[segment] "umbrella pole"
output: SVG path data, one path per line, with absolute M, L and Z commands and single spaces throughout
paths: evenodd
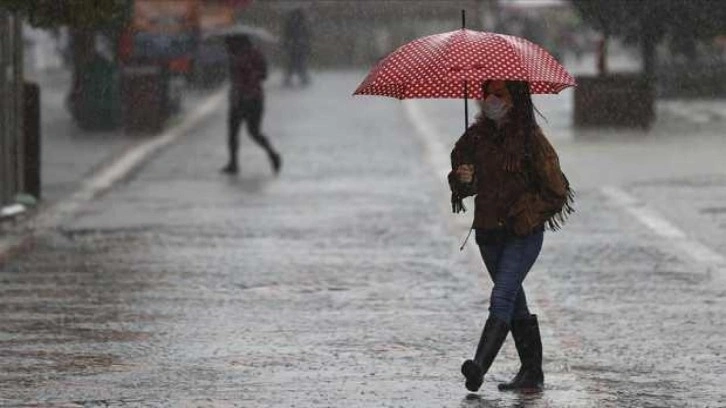
M 465 123 L 465 132 L 468 128 L 468 84 L 466 80 L 464 80 L 464 101 Z M 466 12 L 463 8 L 461 11 L 462 23 L 462 29 L 466 29 Z
M 465 122 L 465 132 L 467 128 L 468 130 L 468 84 L 466 80 L 464 82 L 464 102 Z

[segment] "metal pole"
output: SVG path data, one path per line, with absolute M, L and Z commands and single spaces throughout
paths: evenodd
M 464 101 L 465 123 L 465 132 L 468 128 L 468 84 L 466 80 L 464 80 Z M 463 31 L 466 27 L 466 11 L 462 9 L 461 11 L 462 21 L 462 29 Z
M 14 160 L 15 182 L 13 195 L 24 190 L 25 186 L 25 178 L 26 156 L 25 152 L 26 136 L 24 129 L 24 95 L 23 76 L 24 76 L 23 63 L 22 19 L 17 14 L 12 17 L 13 24 L 11 28 L 13 31 L 14 47 L 12 51 L 14 63 L 14 96 L 15 94 L 14 112 L 15 148 L 13 152 Z
M 10 202 L 11 194 L 11 187 L 13 183 L 10 161 L 11 157 L 9 152 L 10 138 L 12 134 L 11 119 L 11 112 L 13 104 L 10 80 L 6 72 L 9 72 L 11 61 L 10 52 L 7 51 L 10 49 L 10 17 L 8 12 L 0 9 L 0 103 L 0 145 L 0 207 Z
M 467 128 L 468 130 L 468 83 L 465 79 L 464 82 L 464 102 L 465 122 L 465 132 Z
M 23 150 L 21 145 L 23 141 L 22 126 L 21 118 L 22 114 L 22 42 L 21 21 L 19 17 L 5 10 L 0 9 L 0 206 L 11 203 L 14 196 L 22 186 L 23 180 L 22 170 Z

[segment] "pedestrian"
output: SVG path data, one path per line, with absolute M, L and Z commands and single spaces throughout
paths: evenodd
M 481 111 L 476 120 L 456 143 L 451 153 L 452 170 L 448 177 L 452 195 L 452 208 L 455 213 L 465 211 L 462 198 L 476 195 L 473 225 L 476 240 L 485 266 L 494 284 L 490 295 L 489 313 L 473 359 L 464 361 L 461 370 L 466 379 L 465 387 L 472 392 L 477 391 L 510 330 L 521 362 L 520 370 L 510 383 L 499 384 L 499 390 L 541 390 L 544 382 L 542 367 L 542 346 L 537 316 L 530 313 L 522 283 L 540 253 L 545 227 L 555 230 L 561 226 L 568 214 L 572 212 L 573 195 L 568 182 L 561 170 L 557 154 L 536 123 L 528 82 L 498 81 L 485 82 L 482 89 L 485 98 L 479 102 Z
M 307 61 L 310 50 L 310 31 L 305 13 L 302 8 L 297 8 L 290 12 L 285 23 L 283 35 L 283 44 L 287 57 L 284 81 L 284 86 L 291 86 L 293 75 L 297 75 L 302 85 L 308 85 L 310 81 L 307 69 Z
M 221 171 L 230 174 L 235 174 L 239 171 L 238 160 L 238 148 L 239 144 L 238 135 L 241 124 L 246 121 L 248 132 L 254 141 L 265 150 L 275 173 L 279 173 L 282 164 L 281 157 L 261 131 L 261 126 L 264 113 L 264 94 L 262 83 L 267 78 L 267 65 L 264 55 L 253 45 L 248 36 L 242 35 L 226 37 L 225 42 L 230 58 L 230 67 L 231 87 L 229 97 L 228 134 L 229 162 Z

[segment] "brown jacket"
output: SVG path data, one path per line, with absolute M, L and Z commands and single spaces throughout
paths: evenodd
M 553 229 L 558 229 L 569 213 L 573 212 L 572 203 L 573 195 L 568 182 L 561 170 L 557 154 L 538 126 L 528 141 L 522 130 L 510 124 L 498 130 L 492 121 L 479 120 L 471 126 L 457 142 L 451 153 L 452 170 L 448 177 L 452 193 L 453 212 L 465 211 L 460 201 L 465 197 L 475 195 L 475 211 L 473 227 L 486 230 L 505 230 L 519 236 L 524 236 L 546 225 Z M 471 184 L 459 183 L 454 171 L 461 164 L 474 164 L 476 176 Z

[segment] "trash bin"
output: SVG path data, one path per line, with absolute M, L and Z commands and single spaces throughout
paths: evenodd
M 148 132 L 156 133 L 162 130 L 169 115 L 168 98 L 168 76 L 163 68 L 157 65 L 131 65 L 123 67 L 121 75 L 123 110 L 124 129 L 129 133 Z

